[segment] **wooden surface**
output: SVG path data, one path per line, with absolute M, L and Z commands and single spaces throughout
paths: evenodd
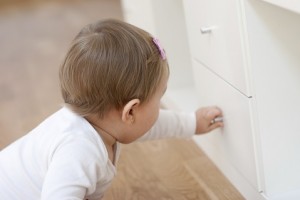
M 173 139 L 171 140 L 165 140 L 136 143 L 122 146 L 122 151 L 118 165 L 118 173 L 110 189 L 105 196 L 104 200 L 152 200 L 156 199 L 173 200 L 240 200 L 244 199 L 239 193 L 220 172 L 192 140 L 181 140 Z
M 45 118 L 60 108 L 62 102 L 58 85 L 58 68 L 72 39 L 82 26 L 95 20 L 108 17 L 121 19 L 122 15 L 119 0 L 75 1 L 52 1 L 35 4 L 10 5 L 4 8 L 0 6 L 0 120 L 0 150 L 32 129 Z M 118 174 L 104 200 L 198 200 L 223 199 L 238 200 L 243 199 L 240 195 L 193 142 L 184 140 L 164 140 L 124 145 L 118 166 Z

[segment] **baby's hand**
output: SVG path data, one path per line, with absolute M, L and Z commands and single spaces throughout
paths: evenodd
M 223 121 L 214 121 L 214 119 L 218 117 L 222 117 L 222 112 L 219 108 L 214 106 L 215 107 L 205 107 L 201 108 L 196 111 L 196 134 L 201 134 L 209 132 L 214 129 L 219 127 L 223 127 Z

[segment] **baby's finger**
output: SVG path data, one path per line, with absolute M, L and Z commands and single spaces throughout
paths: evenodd
M 209 131 L 213 130 L 214 129 L 219 128 L 224 126 L 224 123 L 222 122 L 218 122 L 211 124 L 209 127 Z
M 213 124 L 217 122 L 223 122 L 223 117 L 222 116 L 218 116 L 216 117 L 213 119 L 212 119 L 210 123 Z
M 207 114 L 207 118 L 213 119 L 218 117 L 222 116 L 222 112 L 221 109 L 220 109 L 217 107 L 210 107 L 208 112 Z

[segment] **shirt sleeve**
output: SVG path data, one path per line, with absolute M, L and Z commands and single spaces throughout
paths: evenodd
M 100 162 L 99 148 L 92 142 L 84 138 L 77 139 L 79 138 L 69 138 L 59 145 L 55 151 L 51 160 L 48 168 L 43 186 L 42 191 L 41 199 L 49 199 L 72 200 L 83 200 L 86 196 L 95 192 L 97 183 L 98 181 L 105 172 L 104 171 L 103 163 Z
M 191 113 L 177 112 L 169 110 L 160 110 L 159 116 L 153 127 L 143 136 L 137 141 L 153 140 L 155 139 L 172 138 L 190 138 L 195 134 L 196 128 L 196 118 L 195 113 Z

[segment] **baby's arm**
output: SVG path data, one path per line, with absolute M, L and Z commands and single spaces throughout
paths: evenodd
M 158 119 L 152 128 L 142 137 L 138 141 L 158 139 L 175 137 L 176 138 L 189 138 L 196 134 L 202 134 L 210 131 L 216 128 L 224 126 L 222 122 L 213 123 L 212 125 L 211 121 L 217 117 L 222 116 L 221 110 L 216 107 L 205 107 L 199 109 L 194 113 L 189 113 L 177 112 L 169 110 L 160 110 Z
M 187 138 L 191 137 L 195 134 L 196 126 L 196 117 L 195 113 L 189 113 L 177 112 L 169 110 L 160 110 L 158 119 L 157 120 L 151 129 L 142 137 L 137 141 L 151 140 L 167 138 L 175 137 L 176 138 Z

